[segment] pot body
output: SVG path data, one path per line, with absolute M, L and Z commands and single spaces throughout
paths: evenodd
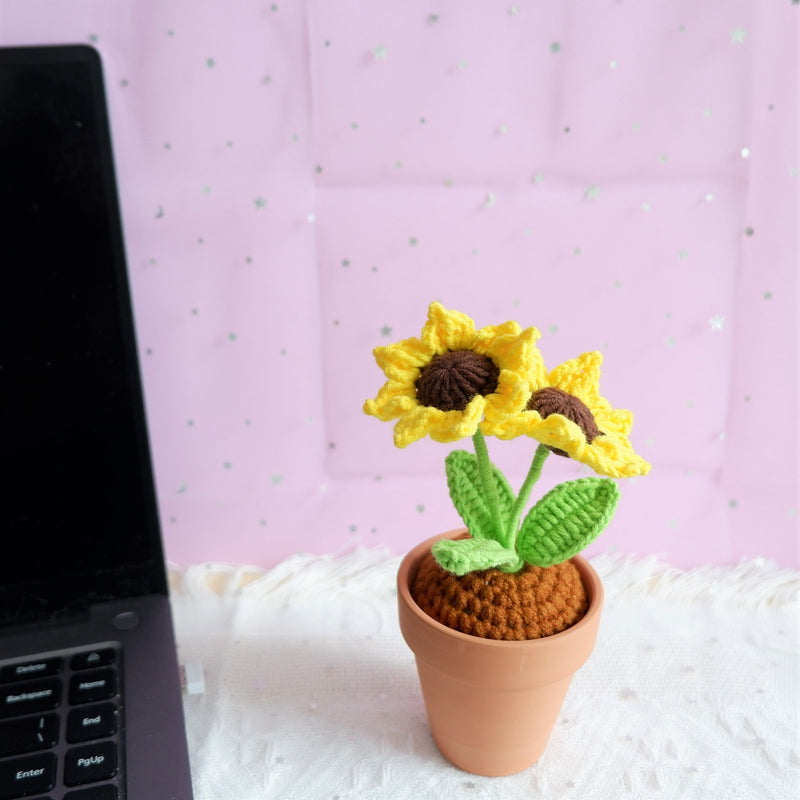
M 448 628 L 425 614 L 411 597 L 410 587 L 422 561 L 434 542 L 442 538 L 457 538 L 467 533 L 461 529 L 425 540 L 411 550 L 402 561 L 397 576 L 399 622 L 403 637 L 415 656 L 422 691 L 432 735 L 442 754 L 458 767 L 472 773 L 485 776 L 509 775 L 524 770 L 536 762 L 544 751 L 574 673 L 588 658 L 595 644 L 603 600 L 603 589 L 598 574 L 581 555 L 571 559 L 579 571 L 589 598 L 589 607 L 584 617 L 572 627 L 553 636 L 528 641 L 495 641 L 469 635 Z

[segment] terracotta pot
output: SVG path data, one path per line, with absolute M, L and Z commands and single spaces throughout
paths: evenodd
M 441 753 L 459 768 L 482 776 L 502 776 L 522 771 L 536 762 L 544 751 L 574 673 L 587 660 L 595 644 L 603 598 L 603 589 L 598 574 L 581 555 L 571 559 L 579 570 L 589 597 L 589 607 L 585 616 L 571 628 L 549 637 L 524 641 L 501 641 L 484 639 L 452 630 L 431 618 L 420 609 L 411 597 L 410 585 L 431 545 L 440 538 L 456 538 L 466 533 L 462 529 L 434 537 L 417 545 L 402 560 L 398 573 L 398 601 L 400 628 L 406 642 L 415 655 L 421 687 L 432 735 Z

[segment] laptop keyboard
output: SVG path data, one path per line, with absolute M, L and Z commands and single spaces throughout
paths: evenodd
M 121 652 L 115 645 L 43 654 L 24 660 L 0 665 L 0 800 L 23 798 L 34 800 L 124 800 L 124 783 L 121 778 L 122 751 Z

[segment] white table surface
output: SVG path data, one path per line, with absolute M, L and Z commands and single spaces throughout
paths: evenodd
M 398 631 L 394 582 L 399 559 L 377 549 L 327 557 L 295 556 L 269 571 L 217 563 L 170 570 L 180 661 L 202 667 L 204 692 L 184 695 L 196 800 L 366 800 L 374 798 L 478 798 L 578 800 L 672 797 L 676 800 L 790 800 L 800 797 L 798 610 L 800 606 L 800 575 L 757 560 L 737 566 L 678 571 L 654 560 L 632 561 L 602 555 L 591 560 L 604 582 L 606 602 L 595 653 L 575 677 L 544 756 L 528 771 L 505 778 L 479 778 L 453 767 L 439 753 L 430 737 L 412 655 Z

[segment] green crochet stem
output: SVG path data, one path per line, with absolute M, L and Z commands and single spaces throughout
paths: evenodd
M 485 438 L 479 428 L 472 437 L 475 450 L 481 483 L 490 508 L 494 529 L 496 533 L 495 539 L 504 547 L 511 550 L 515 549 L 521 517 L 527 505 L 533 487 L 540 477 L 544 463 L 550 452 L 548 447 L 540 443 L 536 450 L 529 470 L 515 501 L 508 521 L 504 524 L 501 513 L 499 497 L 492 473 L 492 467 Z
M 544 463 L 550 452 L 548 447 L 540 443 L 535 452 L 531 465 L 513 506 L 509 530 L 510 534 L 513 538 L 508 546 L 516 549 L 516 542 L 519 531 L 521 517 L 527 505 L 533 487 L 540 477 Z
M 494 529 L 496 534 L 495 539 L 504 546 L 508 546 L 507 542 L 508 532 L 504 530 L 503 522 L 501 517 L 499 497 L 492 472 L 492 467 L 484 435 L 479 428 L 472 437 L 476 455 L 479 474 L 484 493 L 488 500 Z

